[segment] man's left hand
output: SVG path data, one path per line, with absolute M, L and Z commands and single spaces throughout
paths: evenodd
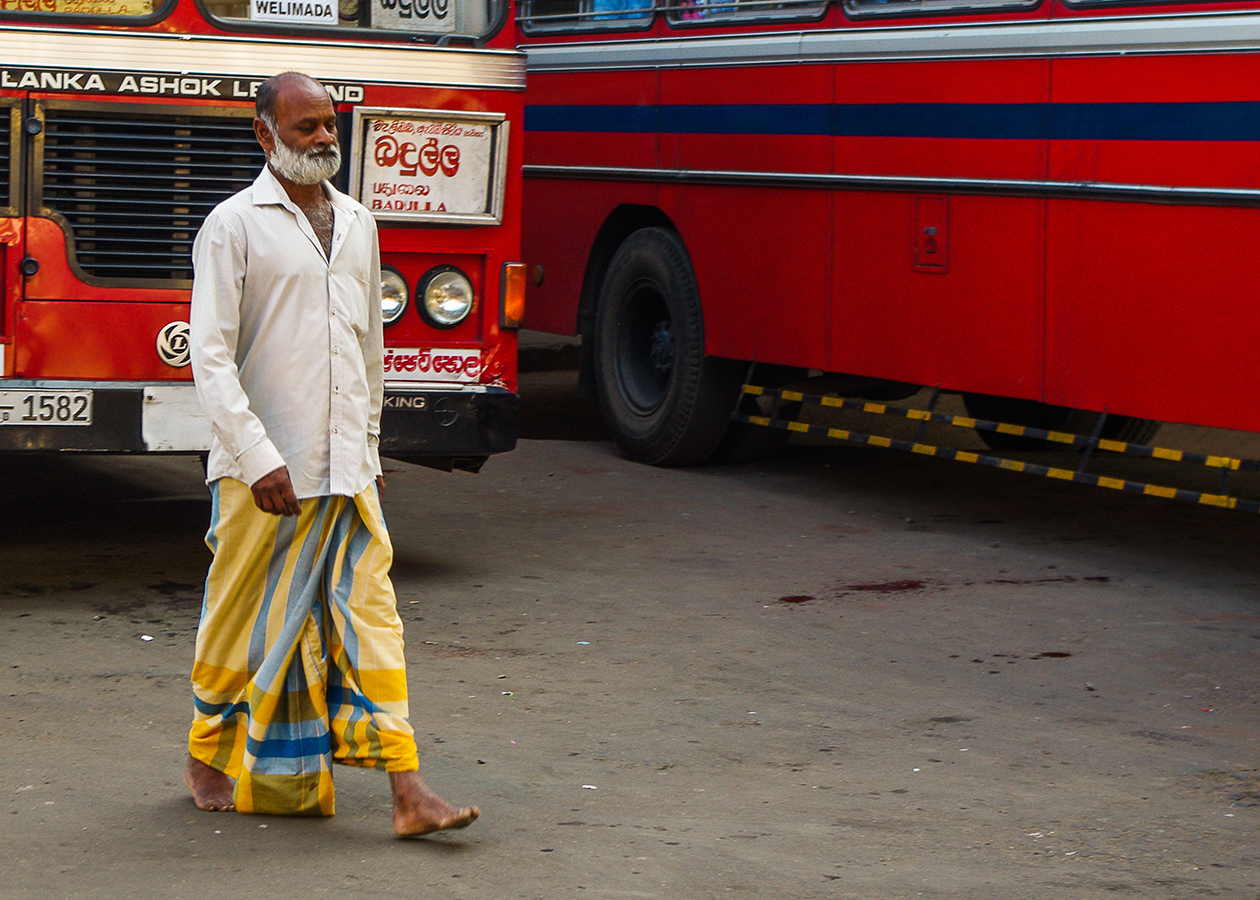
M 375 482 L 378 490 L 378 494 L 383 497 L 385 493 L 385 480 L 383 475 L 377 475 L 375 478 Z

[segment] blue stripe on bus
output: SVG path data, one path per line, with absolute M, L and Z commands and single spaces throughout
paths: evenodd
M 525 128 L 530 132 L 710 134 L 997 139 L 1221 141 L 1260 141 L 1260 101 L 1188 103 L 976 104 L 725 105 L 599 106 L 537 105 L 526 107 Z
M 660 107 L 660 120 L 662 133 L 699 134 L 732 134 L 827 135 L 832 133 L 833 108 L 825 105 L 676 105 Z
M 1052 139 L 1207 141 L 1260 141 L 1260 102 L 1165 103 L 1051 104 L 1049 134 Z
M 1046 131 L 1046 104 L 873 104 L 868 105 L 838 105 L 833 107 L 834 117 L 831 135 L 839 136 L 973 138 L 992 139 L 1039 139 Z
M 585 105 L 581 106 L 531 106 L 526 108 L 525 125 L 527 131 L 645 133 L 657 133 L 658 111 L 656 107 L 640 106 Z

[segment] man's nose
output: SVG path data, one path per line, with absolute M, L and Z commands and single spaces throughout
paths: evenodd
M 337 136 L 335 127 L 331 129 L 321 125 L 316 135 L 316 141 L 322 145 L 328 145 L 337 143 Z

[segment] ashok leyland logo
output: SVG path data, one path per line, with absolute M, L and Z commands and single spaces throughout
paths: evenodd
M 159 332 L 156 343 L 156 350 L 162 361 L 168 365 L 177 368 L 190 365 L 190 327 L 187 322 L 179 321 L 174 321 L 163 327 Z

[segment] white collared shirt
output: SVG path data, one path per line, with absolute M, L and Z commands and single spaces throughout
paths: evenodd
M 194 279 L 190 317 L 192 366 L 198 398 L 215 434 L 207 465 L 207 482 L 228 476 L 250 485 L 280 466 L 286 466 L 297 498 L 358 494 L 381 472 L 377 449 L 383 392 L 383 354 L 379 252 L 376 224 L 367 209 L 323 182 L 335 214 L 331 253 L 327 256 L 307 219 L 266 166 L 252 185 L 220 204 L 208 215 L 193 245 Z

